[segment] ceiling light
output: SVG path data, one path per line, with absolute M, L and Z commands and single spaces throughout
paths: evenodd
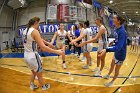
M 136 11 L 136 14 L 138 14 L 138 11 Z
M 113 2 L 113 0 L 110 0 L 109 3 L 112 4 Z
M 121 12 L 124 14 L 125 14 L 125 12 Z

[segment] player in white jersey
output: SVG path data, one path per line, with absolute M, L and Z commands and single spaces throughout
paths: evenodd
M 138 52 L 139 48 L 139 37 L 137 35 L 135 39 L 136 39 L 136 52 Z
M 31 19 L 30 19 L 27 26 L 27 30 L 26 28 L 23 32 L 23 36 L 24 50 L 24 55 L 25 63 L 27 64 L 28 68 L 30 68 L 32 72 L 30 83 L 30 87 L 31 89 L 35 89 L 39 88 L 34 84 L 35 75 L 36 77 L 37 75 L 40 86 L 42 86 L 42 90 L 45 90 L 49 88 L 51 86 L 48 84 L 44 84 L 44 82 L 42 76 L 42 67 L 41 60 L 40 56 L 37 51 L 37 44 L 41 49 L 42 50 L 46 52 L 56 53 L 57 54 L 64 55 L 64 52 L 61 50 L 55 50 L 50 48 L 44 44 L 45 40 L 44 42 L 40 35 L 38 30 L 40 18 L 36 17 L 35 17 Z
M 73 39 L 75 38 L 75 29 L 74 25 L 72 25 L 69 31 L 68 32 L 68 33 L 72 40 Z M 69 49 L 72 50 L 74 50 L 73 53 L 75 52 L 74 46 L 70 44 L 70 40 L 67 41 L 69 41 L 68 46 L 69 44 Z
M 136 46 L 135 48 L 136 42 L 136 36 L 133 36 L 132 39 L 132 41 L 130 49 L 131 50 L 133 51 L 136 50 Z
M 80 35 L 82 35 L 84 30 L 83 25 L 84 24 L 80 23 L 78 25 L 80 33 Z M 85 55 L 83 54 L 81 61 L 83 62 L 86 61 Z M 82 47 L 81 47 L 82 49 L 84 48 Z M 83 39 L 82 40 L 83 42 Z
M 59 30 L 56 32 L 55 33 L 52 39 L 51 44 L 53 44 L 55 39 L 56 39 L 56 47 L 59 49 L 63 49 L 61 50 L 65 51 L 65 41 L 66 35 L 68 37 L 71 42 L 71 37 L 69 35 L 64 29 L 64 24 L 61 23 L 60 26 L 60 30 Z M 62 62 L 62 66 L 65 70 L 67 67 L 65 61 L 65 55 L 62 56 L 63 64 Z
M 97 52 L 97 66 L 93 71 L 96 72 L 95 76 L 97 76 L 101 75 L 101 71 L 102 71 L 105 64 L 105 55 L 101 57 L 98 56 L 99 55 L 101 50 L 105 49 L 108 45 L 107 36 L 107 31 L 105 27 L 104 27 L 102 23 L 102 19 L 99 17 L 100 18 L 96 18 L 95 22 L 98 27 L 99 25 L 99 30 L 97 34 L 94 38 L 80 44 L 80 46 L 82 46 L 86 44 L 94 42 L 99 39 L 98 44 L 99 44 Z M 99 71 L 100 62 L 101 64 L 100 70 Z
M 82 39 L 84 40 L 82 41 L 87 41 L 92 39 L 92 31 L 89 27 L 89 21 L 86 21 L 84 24 L 84 28 L 85 28 L 82 34 L 79 34 L 81 35 L 77 38 L 71 41 L 72 44 L 76 44 L 76 42 Z M 83 47 L 83 52 L 86 58 L 87 64 L 88 65 L 83 66 L 83 69 L 88 69 L 91 61 L 91 57 L 90 52 L 91 52 L 93 47 L 92 44 L 93 43 L 88 43 L 90 44 L 85 44 Z

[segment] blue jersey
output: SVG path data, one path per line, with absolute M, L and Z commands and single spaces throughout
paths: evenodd
M 75 36 L 78 37 L 80 36 L 80 32 L 78 28 L 76 31 L 75 29 Z
M 115 52 L 115 55 L 114 55 L 116 59 L 120 61 L 124 61 L 126 57 L 127 42 L 127 36 L 126 31 L 124 27 L 125 26 L 121 26 L 121 27 L 116 29 L 115 32 L 116 32 L 115 37 L 115 46 L 109 47 L 107 48 L 107 52 Z

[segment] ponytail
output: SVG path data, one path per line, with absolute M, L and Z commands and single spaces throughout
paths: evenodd
M 39 22 L 40 20 L 40 18 L 39 17 L 35 17 L 31 19 L 30 19 L 27 25 L 27 29 L 25 37 L 25 40 L 27 40 L 27 34 L 29 30 L 30 27 L 36 23 L 34 22 Z

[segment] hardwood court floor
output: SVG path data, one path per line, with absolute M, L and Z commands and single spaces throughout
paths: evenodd
M 128 46 L 128 50 L 127 57 L 120 71 L 119 77 L 118 78 L 115 82 L 113 87 L 109 88 L 108 87 L 104 87 L 104 83 L 105 83 L 111 80 L 112 78 L 108 80 L 105 80 L 100 77 L 92 77 L 95 73 L 90 70 L 94 69 L 96 66 L 96 52 L 91 53 L 92 55 L 92 61 L 95 63 L 90 67 L 91 68 L 86 70 L 81 68 L 84 64 L 85 66 L 85 62 L 80 62 L 74 55 L 70 55 L 66 56 L 66 60 L 68 67 L 66 70 L 62 69 L 61 64 L 61 58 L 55 57 L 46 57 L 42 58 L 43 62 L 43 69 L 44 67 L 43 74 L 44 78 L 46 82 L 51 83 L 51 87 L 49 90 L 45 91 L 41 91 L 41 89 L 40 89 L 33 91 L 30 90 L 29 87 L 30 71 L 26 66 L 26 65 L 23 58 L 4 58 L 0 59 L 0 73 L 1 71 L 0 78 L 0 93 L 92 93 L 90 92 L 99 93 L 112 93 L 115 91 L 123 93 L 140 93 L 140 71 L 139 73 L 140 67 L 140 57 L 139 53 L 134 53 L 130 51 Z M 103 75 L 107 74 L 110 66 L 111 60 L 113 56 L 113 53 L 108 53 L 106 57 L 106 62 L 105 67 L 102 73 L 102 75 Z M 114 71 L 113 73 L 111 76 L 114 76 Z M 37 80 L 35 83 L 39 84 L 38 83 Z

